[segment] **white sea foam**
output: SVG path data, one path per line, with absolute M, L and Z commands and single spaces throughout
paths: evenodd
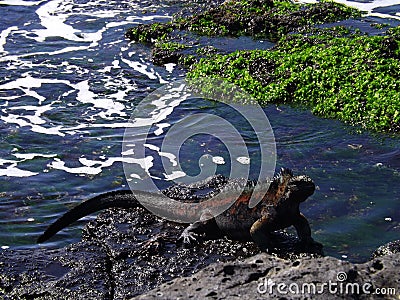
M 147 70 L 148 66 L 145 64 L 141 63 L 137 61 L 131 61 L 127 59 L 122 58 L 121 60 L 125 63 L 130 67 L 136 71 L 142 74 L 147 76 L 150 79 L 156 79 L 158 78 L 155 73 L 154 69 Z
M 365 11 L 367 15 L 383 18 L 390 18 L 400 20 L 400 15 L 399 13 L 393 14 L 395 15 L 390 14 L 386 14 L 374 12 L 375 9 L 381 7 L 388 7 L 400 4 L 398 0 L 376 0 L 363 3 L 364 2 L 360 2 L 345 0 L 334 0 L 334 2 L 340 3 L 344 4 L 348 6 L 357 8 L 362 11 Z M 314 0 L 301 0 L 298 2 L 307 3 L 315 3 L 319 1 Z
M 130 149 L 126 151 L 122 151 L 121 154 L 123 156 L 134 155 L 135 153 L 136 152 L 132 149 Z M 134 145 L 131 145 L 132 148 Z
M 240 163 L 244 165 L 246 165 L 250 164 L 250 158 L 248 157 L 237 157 L 237 159 L 236 160 Z
M 59 83 L 70 84 L 69 81 L 56 79 L 51 79 L 35 78 L 28 74 L 25 75 L 27 76 L 19 78 L 13 81 L 0 85 L 0 89 L 11 89 L 34 88 L 38 88 L 42 86 L 42 84 L 47 83 Z
M 8 28 L 3 30 L 0 34 L 0 52 L 7 53 L 4 48 L 4 46 L 6 43 L 7 38 L 10 34 L 13 31 L 18 30 L 18 27 L 16 26 L 12 26 Z
M 124 157 L 110 157 L 104 160 L 90 160 L 86 158 L 80 158 L 79 161 L 82 166 L 80 167 L 68 167 L 65 162 L 58 158 L 56 158 L 50 163 L 48 165 L 49 168 L 61 170 L 74 174 L 87 175 L 96 175 L 102 172 L 102 169 L 112 166 L 115 162 L 123 162 L 131 164 L 136 164 L 140 166 L 146 174 L 150 175 L 149 170 L 153 165 L 153 157 L 149 156 L 141 159 L 130 158 Z
M 90 103 L 96 108 L 100 108 L 105 110 L 102 115 L 105 118 L 113 114 L 123 115 L 122 110 L 126 108 L 123 104 L 108 98 L 98 98 L 96 94 L 90 90 L 90 86 L 88 80 L 85 80 L 71 86 L 78 90 L 78 94 L 76 99 L 81 102 L 86 104 Z
M 169 19 L 173 18 L 171 16 L 161 15 L 149 15 L 139 16 L 135 15 L 135 16 L 126 17 L 128 18 L 126 20 L 131 22 L 138 21 L 151 21 L 157 19 Z M 141 22 L 135 22 L 138 23 L 143 23 Z
M 137 179 L 142 179 L 142 177 L 140 175 L 136 174 L 130 174 L 130 178 L 128 178 L 128 182 L 130 180 L 132 180 L 132 178 Z
M 157 146 L 146 143 L 145 142 L 144 146 L 154 151 L 156 151 L 159 156 L 168 158 L 170 162 L 173 167 L 176 167 L 178 164 L 176 160 L 177 157 L 174 154 L 166 152 L 161 151 L 159 147 Z
M 215 164 L 221 165 L 225 164 L 225 161 L 223 157 L 219 156 L 214 156 L 213 155 L 212 160 Z
M 15 165 L 8 166 L 6 169 L 0 169 L 0 176 L 15 177 L 29 177 L 34 176 L 39 174 L 40 173 L 28 171 L 17 168 L 15 163 Z
M 163 173 L 164 177 L 165 175 L 165 180 L 167 181 L 171 181 L 177 179 L 177 178 L 181 178 L 186 176 L 186 173 L 182 171 L 174 171 L 170 174 Z
M 14 0 L 2 0 L 1 2 L 0 0 L 0 5 L 4 5 L 21 6 L 33 6 L 38 5 L 46 0 L 38 1 L 32 1 Z
M 67 97 L 71 92 L 77 91 L 76 99 L 84 104 L 89 104 L 94 108 L 102 110 L 96 114 L 103 119 L 111 120 L 113 115 L 122 116 L 126 116 L 125 105 L 117 100 L 123 101 L 126 96 L 126 91 L 119 91 L 114 94 L 108 95 L 108 98 L 100 97 L 95 93 L 90 90 L 90 85 L 88 80 L 86 80 L 73 84 L 67 80 L 50 79 L 42 78 L 35 78 L 28 74 L 24 77 L 19 78 L 4 84 L 0 85 L 0 90 L 19 90 L 23 91 L 25 95 L 35 98 L 38 102 L 39 106 L 15 106 L 9 107 L 1 112 L 5 115 L 0 115 L 0 119 L 7 123 L 16 124 L 20 126 L 30 126 L 34 132 L 54 135 L 65 136 L 63 132 L 68 131 L 91 127 L 93 125 L 81 125 L 71 128 L 60 125 L 51 128 L 45 127 L 46 121 L 42 118 L 42 114 L 54 108 L 54 102 L 44 105 L 42 103 L 49 99 L 47 99 L 34 90 L 41 88 L 43 84 L 62 84 L 71 90 L 62 94 Z M 129 127 L 133 124 L 127 122 L 117 123 L 94 124 L 93 127 L 116 128 Z M 15 114 L 10 112 L 13 111 L 24 111 L 29 113 Z
M 39 7 L 36 12 L 40 19 L 40 23 L 46 29 L 36 29 L 31 31 L 37 35 L 34 38 L 39 42 L 43 42 L 50 37 L 60 37 L 70 41 L 81 42 L 90 42 L 90 47 L 97 46 L 99 41 L 102 39 L 102 36 L 106 29 L 105 27 L 101 28 L 97 31 L 93 32 L 85 32 L 75 28 L 70 25 L 65 23 L 70 14 L 65 12 L 63 13 L 68 3 L 64 0 L 53 0 Z M 101 17 L 114 17 L 117 12 L 107 11 L 101 12 L 92 12 L 91 15 Z M 68 49 L 70 51 L 74 49 L 79 50 L 80 48 L 73 47 Z
M 167 72 L 172 73 L 172 71 L 175 69 L 173 68 L 177 65 L 174 63 L 167 63 L 166 65 L 165 63 L 165 67 L 167 71 Z
M 355 7 L 363 11 L 365 11 L 370 15 L 377 15 L 372 11 L 376 8 L 381 7 L 387 7 L 400 4 L 398 0 L 375 0 L 371 2 L 368 2 L 364 3 L 345 0 L 335 0 L 335 2 L 341 3 L 351 7 Z M 381 15 L 385 18 L 390 18 L 394 17 L 392 15 L 384 14 L 379 14 Z
M 31 160 L 37 157 L 51 158 L 57 156 L 56 154 L 50 154 L 32 153 L 13 153 L 12 155 L 18 158 L 25 160 Z
M 34 115 L 24 115 L 19 117 L 21 118 L 29 119 L 30 123 L 38 125 L 45 124 L 46 122 L 42 117 L 41 119 L 41 115 L 45 112 L 52 109 L 52 107 L 49 103 L 48 105 L 38 106 L 14 106 L 9 108 L 9 110 L 19 110 L 34 111 Z
M 66 20 L 67 16 L 59 13 L 57 14 L 55 13 L 59 8 L 63 4 L 64 0 L 53 0 L 39 7 L 36 12 L 40 19 L 40 24 L 46 29 L 36 29 L 32 31 L 38 36 L 34 38 L 39 42 L 43 42 L 49 37 L 62 37 L 67 40 L 76 41 L 83 41 L 82 37 L 78 37 L 77 33 L 80 32 L 71 26 L 64 23 Z
M 163 129 L 168 127 L 171 125 L 168 123 L 159 123 L 157 124 L 156 125 L 157 129 L 154 132 L 155 135 L 158 136 L 162 134 L 163 134 L 164 130 Z
M 38 175 L 39 173 L 21 169 L 17 167 L 17 164 L 22 161 L 19 161 L 0 159 L 0 176 L 15 177 L 28 177 Z M 6 165 L 5 168 L 1 168 L 5 165 Z M 25 159 L 21 160 L 24 161 Z
M 51 135 L 65 136 L 65 135 L 61 130 L 63 129 L 62 126 L 59 126 L 48 128 L 41 126 L 42 125 L 33 124 L 25 120 L 24 119 L 22 115 L 22 117 L 18 115 L 9 114 L 8 116 L 0 116 L 0 119 L 6 123 L 15 124 L 20 125 L 18 126 L 23 127 L 25 126 L 30 127 L 33 132 Z

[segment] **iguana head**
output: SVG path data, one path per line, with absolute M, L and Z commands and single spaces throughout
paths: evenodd
M 302 202 L 306 200 L 306 199 L 314 193 L 315 189 L 315 185 L 311 178 L 305 175 L 298 175 L 300 176 L 295 176 L 290 179 L 287 189 L 290 191 L 290 198 L 294 199 L 295 201 Z
M 282 203 L 282 201 L 286 202 L 287 200 L 299 203 L 304 201 L 315 192 L 315 185 L 311 178 L 305 175 L 294 176 L 291 170 L 287 168 L 282 168 L 279 175 L 275 177 L 270 186 L 269 195 L 270 199 L 274 199 L 273 201 L 275 204 Z
M 289 198 L 297 202 L 302 202 L 306 200 L 310 196 L 314 193 L 315 189 L 315 185 L 311 178 L 305 175 L 294 176 L 291 170 L 286 168 L 282 168 L 281 171 L 280 177 L 281 182 L 286 181 L 285 187 L 286 193 L 289 193 Z

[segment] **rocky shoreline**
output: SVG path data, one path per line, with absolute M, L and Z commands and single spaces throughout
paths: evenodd
M 205 241 L 191 248 L 186 248 L 177 242 L 177 238 L 184 229 L 183 225 L 165 221 L 141 209 L 113 209 L 107 210 L 85 226 L 81 242 L 59 249 L 5 250 L 0 253 L 0 298 L 7 299 L 128 299 L 135 297 L 142 299 L 186 299 L 193 298 L 228 299 L 239 297 L 246 299 L 255 299 L 271 297 L 279 298 L 283 296 L 275 287 L 271 293 L 260 293 L 257 289 L 259 285 L 262 292 L 264 287 L 262 283 L 269 279 L 276 283 L 295 284 L 311 283 L 338 282 L 336 276 L 343 271 L 348 278 L 346 282 L 361 284 L 371 283 L 370 291 L 376 288 L 395 288 L 398 297 L 400 289 L 400 279 L 398 275 L 400 264 L 400 241 L 393 242 L 378 249 L 371 260 L 361 264 L 354 264 L 331 257 L 294 251 L 297 239 L 287 234 L 277 237 L 277 248 L 270 253 L 261 253 L 254 243 L 246 243 L 227 240 Z M 337 299 L 344 297 L 339 293 L 331 294 L 328 289 L 322 294 L 324 298 Z M 361 299 L 373 299 L 373 295 L 364 292 L 354 297 Z M 288 297 L 304 298 L 308 295 L 300 294 Z M 386 299 L 394 299 L 394 295 L 387 295 Z
M 400 265 L 400 254 L 395 254 L 373 259 L 363 264 L 353 264 L 330 257 L 318 258 L 303 258 L 292 261 L 284 260 L 262 253 L 242 261 L 237 261 L 230 263 L 218 263 L 210 266 L 189 277 L 176 279 L 136 298 L 137 299 L 273 299 L 368 299 L 398 299 L 400 283 L 397 270 Z

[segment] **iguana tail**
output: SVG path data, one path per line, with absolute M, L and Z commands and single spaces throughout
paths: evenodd
M 131 190 L 121 190 L 119 191 L 114 191 L 99 195 L 95 197 L 85 201 L 73 208 L 67 212 L 47 228 L 45 232 L 37 239 L 37 243 L 41 243 L 47 240 L 64 228 L 83 217 L 91 214 L 98 211 L 109 208 L 114 207 L 128 208 L 137 207 L 143 207 L 137 200 L 133 194 Z

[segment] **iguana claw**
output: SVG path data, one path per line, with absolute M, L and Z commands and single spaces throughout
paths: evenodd
M 195 233 L 190 231 L 184 230 L 180 236 L 178 240 L 183 242 L 185 245 L 189 245 L 198 244 L 198 234 Z

